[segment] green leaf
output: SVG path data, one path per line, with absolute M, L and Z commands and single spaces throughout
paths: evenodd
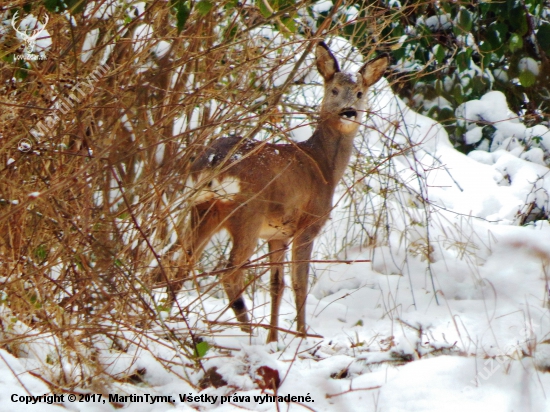
M 432 50 L 434 56 L 439 64 L 441 64 L 445 58 L 445 54 L 446 55 L 444 47 L 438 44 L 434 46 Z
M 366 45 L 365 41 L 368 37 L 368 27 L 365 22 L 361 21 L 362 22 L 357 22 L 344 26 L 343 30 L 347 38 L 349 38 L 354 46 L 361 49 Z
M 537 5 L 538 2 L 539 4 L 539 0 L 524 0 L 524 4 L 527 9 L 528 12 L 533 13 Z
M 199 13 L 203 16 L 205 16 L 210 12 L 213 7 L 214 6 L 212 2 L 208 0 L 201 0 L 196 4 L 196 8 Z
M 188 18 L 190 14 L 190 10 L 185 0 L 172 0 L 171 2 L 173 11 L 175 12 L 177 21 L 177 28 L 179 34 L 182 31 Z
M 454 111 L 449 107 L 442 107 L 440 111 L 437 120 L 441 123 L 446 122 L 444 123 L 449 123 L 454 120 Z
M 271 12 L 268 8 L 265 3 L 266 1 L 269 5 L 269 0 L 256 0 L 256 5 L 259 9 L 262 15 L 267 18 L 268 17 L 270 17 L 272 13 Z M 273 9 L 272 5 L 270 4 L 270 7 Z
M 273 14 L 286 9 L 292 8 L 295 4 L 294 0 L 256 0 L 255 3 L 261 13 L 265 18 L 269 18 Z M 279 28 L 284 35 L 288 34 L 288 31 L 295 33 L 297 29 L 295 20 L 296 14 L 292 14 L 289 10 L 289 13 L 282 16 L 280 20 L 288 30 L 280 29 L 277 24 L 275 27 Z
M 526 71 L 521 72 L 519 76 L 519 80 L 522 86 L 525 87 L 530 87 L 534 85 L 536 81 L 536 78 L 534 74 L 530 71 L 526 70 Z
M 28 74 L 28 70 L 24 68 L 23 68 L 16 70 L 15 78 L 18 79 L 24 80 L 27 78 Z M 23 63 L 24 66 L 26 66 L 26 63 Z
M 444 89 L 442 80 L 439 79 L 435 81 L 435 90 L 438 96 L 440 96 L 444 93 Z
M 458 19 L 460 27 L 464 32 L 468 32 L 471 31 L 473 22 L 471 14 L 468 10 L 464 9 L 461 9 L 459 15 L 459 19 Z
M 472 49 L 468 49 L 459 52 L 456 57 L 456 60 L 457 66 L 460 72 L 462 72 L 470 68 Z
M 41 261 L 44 261 L 46 258 L 48 254 L 48 252 L 45 246 L 43 244 L 41 245 L 40 245 L 35 249 L 34 254 L 37 259 Z
M 453 96 L 458 104 L 460 104 L 464 102 L 464 94 L 463 89 L 461 84 L 458 83 L 454 85 L 453 92 Z
M 489 41 L 481 41 L 479 47 L 480 51 L 484 53 L 489 53 L 493 51 L 493 47 Z
M 442 2 L 437 5 L 442 8 L 446 13 L 450 14 L 452 11 L 451 4 L 448 3 L 450 2 Z
M 64 4 L 62 0 L 44 0 L 44 5 L 47 10 L 51 12 L 59 12 L 64 10 L 65 9 Z
M 477 95 L 483 95 L 489 85 L 489 81 L 484 77 L 478 75 L 478 76 L 473 77 L 471 85 L 475 93 L 479 94 Z
M 505 44 L 506 39 L 508 31 L 508 26 L 504 24 L 500 23 L 492 23 L 489 27 L 487 31 L 486 37 L 485 39 L 491 44 L 492 50 L 496 52 L 500 52 Z
M 287 18 L 283 18 L 281 19 L 282 23 L 286 26 L 286 28 L 290 30 L 290 32 L 295 33 L 296 33 L 297 28 L 296 23 L 293 17 L 289 17 Z
M 523 6 L 518 6 L 511 9 L 509 13 L 509 22 L 511 27 L 522 36 L 528 33 L 528 26 L 527 17 Z
M 486 53 L 482 55 L 482 68 L 487 68 L 491 64 L 493 57 L 492 53 Z
M 230 40 L 234 39 L 238 32 L 238 28 L 235 24 L 228 29 L 227 28 L 224 32 L 224 38 Z
M 14 54 L 13 53 L 9 53 L 11 54 L 2 55 L 1 59 L 6 62 L 12 64 L 15 62 Z
M 197 357 L 201 358 L 205 356 L 205 355 L 210 348 L 208 342 L 204 341 L 197 343 L 195 348 Z
M 435 119 L 437 118 L 440 110 L 439 106 L 435 105 L 433 105 L 428 111 L 425 115 L 429 117 Z
M 539 28 L 536 34 L 536 37 L 538 42 L 540 46 L 546 53 L 550 53 L 550 24 L 548 23 L 543 23 Z
M 35 293 L 33 293 L 29 298 L 30 303 L 36 308 L 39 309 L 43 306 L 42 305 L 37 294 Z
M 48 11 L 55 13 L 59 13 L 64 11 L 68 9 L 74 12 L 79 12 L 83 10 L 86 3 L 86 0 L 43 0 L 43 4 Z M 31 10 L 24 9 L 28 14 Z M 30 5 L 30 2 L 26 3 Z
M 131 216 L 129 212 L 126 211 L 121 213 L 117 216 L 118 218 L 119 219 L 124 220 L 130 218 Z
M 482 128 L 482 140 L 485 139 L 490 140 L 488 141 L 492 142 L 494 137 L 495 133 L 497 130 L 493 125 L 487 125 Z
M 515 33 L 513 33 L 510 38 L 509 43 L 509 48 L 512 53 L 523 48 L 523 41 L 522 37 Z

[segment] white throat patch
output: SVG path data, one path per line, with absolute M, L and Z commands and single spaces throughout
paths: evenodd
M 190 177 L 187 181 L 186 190 L 192 191 L 189 195 L 191 202 L 195 204 L 201 203 L 213 199 L 217 199 L 223 201 L 232 201 L 237 194 L 241 191 L 239 178 L 231 176 L 227 176 L 224 178 L 215 177 L 210 179 L 208 175 L 204 173 L 198 176 L 196 180 Z

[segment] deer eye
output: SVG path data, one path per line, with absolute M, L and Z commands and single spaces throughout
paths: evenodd
M 332 88 L 332 94 L 335 96 L 337 96 L 339 92 L 338 89 L 334 88 L 333 90 Z
M 360 99 L 362 98 L 363 94 L 362 92 L 358 92 L 357 94 L 357 98 Z

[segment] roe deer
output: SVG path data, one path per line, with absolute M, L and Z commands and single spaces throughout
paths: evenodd
M 192 201 L 190 226 L 184 236 L 184 247 L 190 258 L 199 258 L 209 239 L 222 228 L 228 230 L 233 243 L 226 272 L 222 276 L 221 281 L 243 331 L 250 331 L 248 312 L 242 294 L 245 287 L 242 268 L 254 252 L 260 238 L 267 240 L 271 265 L 271 318 L 268 342 L 277 340 L 279 309 L 284 288 L 283 265 L 285 250 L 292 238 L 292 286 L 294 290 L 297 314 L 297 330 L 301 336 L 306 336 L 305 306 L 307 297 L 309 261 L 312 253 L 313 241 L 328 218 L 331 210 L 334 191 L 348 164 L 352 151 L 354 138 L 360 125 L 361 114 L 365 111 L 367 89 L 381 78 L 388 66 L 388 57 L 383 55 L 366 63 L 356 75 L 341 72 L 337 61 L 325 43 L 321 42 L 316 46 L 316 67 L 324 79 L 325 93 L 321 106 L 319 122 L 312 136 L 306 141 L 290 144 L 272 144 L 232 137 L 218 139 L 193 162 L 187 185 L 196 191 Z M 169 300 L 173 298 L 184 279 L 180 278 L 169 291 Z

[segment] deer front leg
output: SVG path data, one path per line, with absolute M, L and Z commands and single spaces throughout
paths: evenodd
M 308 283 L 309 263 L 311 256 L 313 245 L 313 241 L 317 231 L 307 228 L 302 232 L 295 236 L 293 243 L 292 259 L 294 262 L 292 266 L 292 286 L 294 290 L 297 314 L 297 330 L 301 335 L 305 336 L 306 332 L 306 323 L 305 318 Z
M 169 284 L 167 288 L 167 297 L 166 304 L 173 307 L 177 294 L 181 289 L 185 280 L 189 280 L 190 265 L 195 264 L 195 259 L 199 259 L 205 247 L 212 236 L 221 229 L 221 215 L 219 206 L 217 202 L 205 202 L 192 207 L 189 225 L 181 238 L 181 245 L 174 245 L 174 250 L 176 246 L 182 247 L 182 255 L 177 262 L 170 260 L 170 275 Z M 173 253 L 172 248 L 168 253 Z
M 278 263 L 283 262 L 287 245 L 287 241 L 283 240 L 271 240 L 268 242 L 269 250 L 269 254 L 271 266 L 270 292 L 271 300 L 271 317 L 270 324 L 271 328 L 268 335 L 267 342 L 273 342 L 278 340 L 278 331 L 276 328 L 278 327 L 279 311 L 284 289 L 284 272 L 283 265 Z

